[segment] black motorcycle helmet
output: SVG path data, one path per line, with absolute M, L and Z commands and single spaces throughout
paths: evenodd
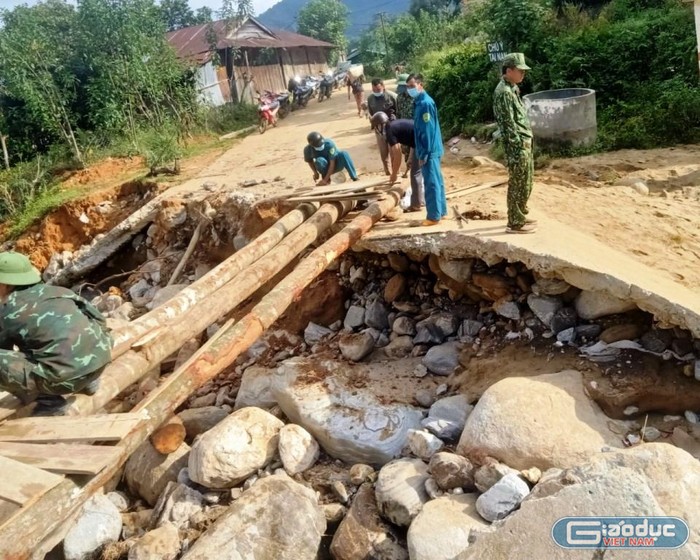
M 309 144 L 314 147 L 320 147 L 323 142 L 323 136 L 318 132 L 312 132 L 308 134 L 307 139 L 308 144 Z
M 373 114 L 371 118 L 371 125 L 372 129 L 379 129 L 383 125 L 389 122 L 389 118 L 385 112 L 380 111 Z

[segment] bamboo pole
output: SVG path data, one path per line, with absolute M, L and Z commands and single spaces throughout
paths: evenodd
M 62 521 L 68 518 L 117 473 L 129 456 L 190 395 L 179 388 L 182 382 L 190 386 L 203 383 L 215 375 L 215 368 L 222 367 L 222 362 L 213 352 L 224 351 L 229 357 L 244 350 L 245 343 L 234 338 L 243 333 L 243 338 L 249 342 L 256 331 L 265 324 L 269 326 L 300 293 L 309 284 L 340 254 L 360 238 L 373 224 L 399 202 L 403 190 L 396 189 L 387 200 L 374 203 L 340 232 L 313 252 L 276 288 L 266 296 L 265 301 L 255 308 L 260 318 L 254 318 L 252 312 L 243 329 L 225 327 L 172 377 L 181 376 L 178 383 L 168 381 L 149 395 L 137 408 L 144 416 L 144 421 L 116 445 L 123 450 L 119 459 L 81 486 L 69 478 L 40 497 L 29 507 L 22 508 L 8 521 L 0 527 L 0 548 L 3 552 L 3 559 L 26 560 L 40 544 L 61 531 Z M 51 511 L 53 515 L 46 515 L 45 511 Z M 181 377 L 187 371 L 186 378 Z
M 249 267 L 232 281 L 207 296 L 195 307 L 172 324 L 163 326 L 149 333 L 137 343 L 138 348 L 129 350 L 108 366 L 100 377 L 100 386 L 96 394 L 90 397 L 78 394 L 72 396 L 67 415 L 87 415 L 101 409 L 126 388 L 137 381 L 143 374 L 159 364 L 168 356 L 175 352 L 189 339 L 204 330 L 248 298 L 278 273 L 345 213 L 351 208 L 351 203 L 324 204 L 311 218 L 289 235 L 265 256 Z
M 164 325 L 172 322 L 200 303 L 203 298 L 219 289 L 271 250 L 287 235 L 296 229 L 310 216 L 316 211 L 316 206 L 304 203 L 285 215 L 253 241 L 162 305 L 123 327 L 113 331 L 114 345 L 111 358 L 115 359 L 124 354 L 136 340 Z

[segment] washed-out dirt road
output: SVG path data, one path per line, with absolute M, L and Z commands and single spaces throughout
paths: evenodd
M 652 150 L 627 150 L 577 158 L 556 160 L 537 171 L 531 206 L 540 221 L 554 220 L 548 231 L 556 230 L 556 222 L 564 223 L 634 258 L 693 290 L 700 286 L 700 146 L 680 146 L 675 148 Z M 335 140 L 339 147 L 350 152 L 360 173 L 381 175 L 382 169 L 374 138 L 367 119 L 357 117 L 354 101 L 348 101 L 345 90 L 336 90 L 331 100 L 322 103 L 312 100 L 307 108 L 293 113 L 264 135 L 254 134 L 245 138 L 201 174 L 237 184 L 249 180 L 271 180 L 280 176 L 285 186 L 311 185 L 311 172 L 301 157 L 307 133 L 316 130 Z M 505 169 L 498 164 L 475 165 L 474 155 L 489 157 L 490 146 L 461 139 L 452 152 L 448 149 L 442 165 L 448 191 L 468 185 L 493 181 L 507 176 Z M 505 217 L 505 186 L 452 200 L 460 210 L 485 217 L 500 226 Z M 277 183 L 252 187 L 273 195 L 280 187 Z M 641 194 L 631 184 L 636 180 L 642 180 L 649 189 L 649 195 Z M 422 214 L 405 214 L 404 219 L 414 224 Z M 421 234 L 428 229 L 405 229 L 405 234 Z

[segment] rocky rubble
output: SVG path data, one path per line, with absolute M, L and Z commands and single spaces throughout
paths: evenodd
M 536 276 L 519 264 L 415 255 L 369 256 L 350 253 L 330 272 L 350 295 L 344 302 L 344 315 L 331 321 L 312 318 L 298 330 L 283 318 L 224 374 L 200 389 L 179 414 L 187 433 L 187 443 L 170 456 L 162 456 L 147 443 L 132 456 L 124 472 L 125 485 L 133 498 L 122 518 L 121 540 L 131 559 L 148 557 L 285 559 L 337 559 L 558 558 L 583 557 L 556 547 L 549 535 L 554 522 L 565 515 L 678 515 L 691 525 L 690 545 L 661 558 L 698 558 L 700 463 L 690 453 L 700 453 L 696 412 L 700 412 L 700 383 L 695 379 L 700 347 L 686 332 L 653 324 L 649 316 L 605 295 L 581 291 L 559 279 Z M 524 360 L 482 392 L 464 391 L 460 379 L 483 376 L 479 360 L 512 344 L 524 355 L 539 351 L 543 363 L 568 352 L 581 366 L 581 371 L 552 369 L 534 376 Z M 660 403 L 637 392 L 634 401 L 610 397 L 612 390 L 632 394 L 625 382 L 641 364 L 640 357 L 665 365 L 657 374 L 678 390 L 677 380 L 682 381 L 684 409 L 662 410 L 677 415 L 645 422 L 643 414 Z M 105 296 L 100 304 L 117 311 L 124 304 Z

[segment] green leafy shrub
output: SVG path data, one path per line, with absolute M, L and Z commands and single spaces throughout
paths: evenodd
M 437 58 L 432 60 L 425 58 L 424 72 L 427 80 L 426 89 L 434 98 L 439 109 L 443 133 L 448 134 L 462 132 L 466 125 L 485 122 L 493 119 L 492 106 L 492 95 L 499 78 L 497 68 L 489 60 L 482 44 L 468 44 L 450 48 Z

